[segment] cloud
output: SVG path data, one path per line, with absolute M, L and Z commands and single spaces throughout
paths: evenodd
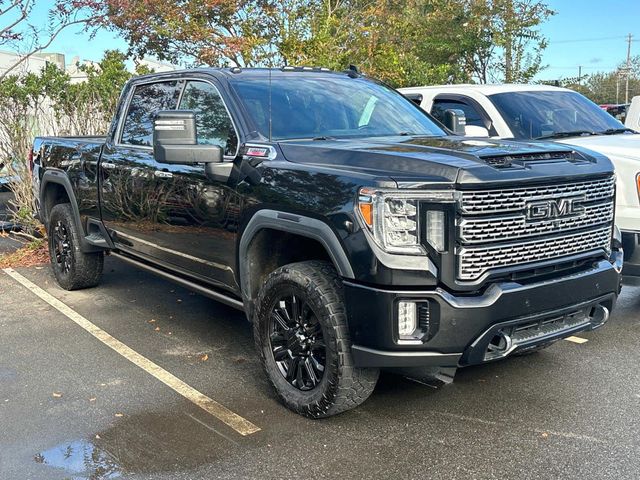
M 602 62 L 603 59 L 598 57 L 595 57 L 591 59 L 590 58 L 589 63 L 593 64 L 597 64 Z

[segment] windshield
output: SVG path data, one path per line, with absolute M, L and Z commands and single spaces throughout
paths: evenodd
M 248 79 L 235 79 L 231 82 L 262 135 L 273 140 L 342 138 L 396 135 L 415 135 L 442 136 L 446 133 L 438 126 L 418 107 L 397 92 L 372 81 L 361 78 L 351 78 L 345 75 L 289 75 L 275 74 L 271 80 L 271 135 L 269 135 L 269 80 L 267 76 Z
M 566 91 L 530 91 L 528 92 L 514 92 L 494 94 L 489 97 L 504 119 L 517 139 L 534 139 L 543 137 L 576 136 L 587 134 L 598 134 L 625 128 L 620 122 L 579 93 Z

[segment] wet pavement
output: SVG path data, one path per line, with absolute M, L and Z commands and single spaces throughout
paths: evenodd
M 3 272 L 0 279 L 0 479 L 97 479 L 332 478 L 405 478 L 462 479 L 519 478 L 633 479 L 640 473 L 640 287 L 626 287 L 610 322 L 600 331 L 579 335 L 588 340 L 584 345 L 563 341 L 538 354 L 459 371 L 454 384 L 438 389 L 386 374 L 369 400 L 359 408 L 328 420 L 312 421 L 293 414 L 279 404 L 264 377 L 253 350 L 251 329 L 240 313 L 108 257 L 102 286 L 89 290 L 67 293 L 56 286 L 47 268 L 20 269 L 20 273 L 108 333 L 186 383 L 260 427 L 261 431 L 244 437 L 108 347 Z

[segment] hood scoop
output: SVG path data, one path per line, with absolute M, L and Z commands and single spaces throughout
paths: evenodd
M 478 157 L 491 166 L 500 169 L 509 168 L 525 168 L 530 164 L 566 162 L 575 163 L 588 163 L 588 160 L 576 151 L 553 151 L 549 152 L 523 153 L 483 156 Z

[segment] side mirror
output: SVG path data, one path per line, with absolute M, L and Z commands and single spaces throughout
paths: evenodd
M 423 100 L 423 95 L 418 93 L 404 93 L 403 95 L 408 99 L 420 107 Z
M 157 162 L 171 164 L 218 163 L 223 163 L 223 149 L 217 145 L 197 145 L 196 114 L 192 111 L 173 110 L 171 111 L 159 111 L 154 119 L 153 134 L 153 141 L 154 157 Z
M 452 131 L 454 135 L 458 135 L 465 136 L 466 117 L 464 111 L 459 109 L 449 109 L 444 112 L 444 123 L 447 128 Z
M 471 125 L 465 125 L 465 136 L 472 137 L 481 137 L 486 138 L 490 136 L 487 128 L 479 126 Z

